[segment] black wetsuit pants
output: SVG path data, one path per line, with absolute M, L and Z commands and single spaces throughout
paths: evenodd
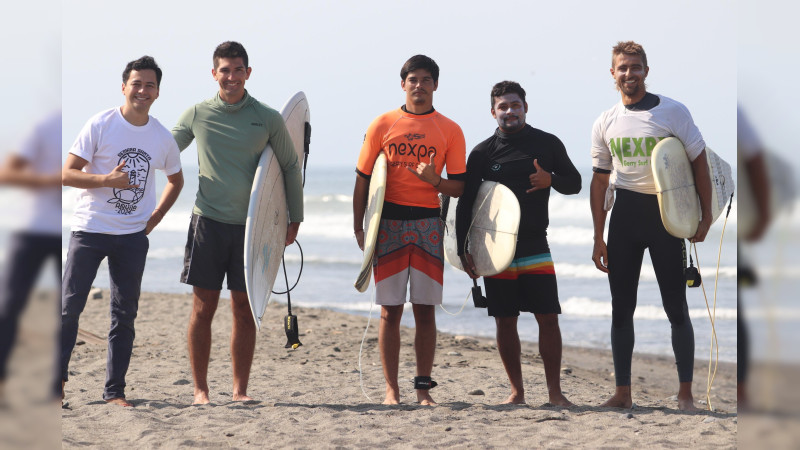
M 617 386 L 629 386 L 631 382 L 631 364 L 634 345 L 634 326 L 633 317 L 637 302 L 638 285 L 644 252 L 648 248 L 661 295 L 663 306 L 671 325 L 673 347 L 680 382 L 692 382 L 694 358 L 694 334 L 688 311 L 684 270 L 686 263 L 686 249 L 684 240 L 672 236 L 665 230 L 661 219 L 656 195 L 641 194 L 619 188 L 609 223 L 608 244 L 609 281 L 612 299 L 612 317 L 611 340 Z

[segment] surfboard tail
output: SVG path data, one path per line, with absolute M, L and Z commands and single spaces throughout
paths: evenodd
M 369 266 L 362 271 L 354 284 L 354 286 L 358 291 L 362 293 L 366 291 L 369 285 L 371 278 L 371 274 L 372 270 Z

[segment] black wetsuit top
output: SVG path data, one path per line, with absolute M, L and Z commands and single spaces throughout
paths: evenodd
M 465 189 L 458 203 L 456 225 L 458 249 L 458 255 L 463 254 L 464 244 L 471 219 L 472 210 L 480 183 L 485 180 L 499 182 L 512 190 L 520 203 L 521 215 L 518 239 L 521 240 L 532 237 L 545 235 L 549 222 L 548 208 L 550 188 L 538 190 L 529 194 L 525 191 L 531 188 L 529 175 L 535 172 L 533 161 L 537 159 L 540 167 L 552 174 L 552 188 L 563 194 L 575 194 L 581 191 L 581 176 L 570 159 L 562 142 L 554 135 L 532 127 L 526 124 L 519 132 L 509 134 L 497 129 L 494 135 L 477 145 L 470 154 L 467 163 Z

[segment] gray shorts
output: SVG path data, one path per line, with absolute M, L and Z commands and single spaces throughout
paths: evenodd
M 221 290 L 223 279 L 227 278 L 227 290 L 246 292 L 246 288 L 244 272 L 244 249 L 245 225 L 228 224 L 216 221 L 196 214 L 192 214 L 185 250 L 184 265 L 180 282 L 204 289 L 215 290 Z

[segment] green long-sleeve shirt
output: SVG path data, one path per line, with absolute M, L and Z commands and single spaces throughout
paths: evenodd
M 232 224 L 245 224 L 252 184 L 260 156 L 267 143 L 271 144 L 284 175 L 285 188 L 290 220 L 296 222 L 303 222 L 303 197 L 300 164 L 291 139 L 280 113 L 255 99 L 246 92 L 244 98 L 236 104 L 227 104 L 217 95 L 186 110 L 171 131 L 181 151 L 188 147 L 193 139 L 197 139 L 199 170 L 199 187 L 193 212 L 216 221 Z

